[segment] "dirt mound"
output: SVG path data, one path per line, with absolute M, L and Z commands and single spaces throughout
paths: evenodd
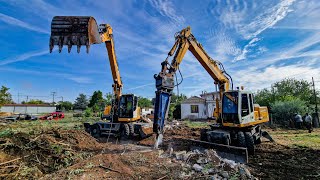
M 320 155 L 320 150 L 316 150 L 305 148 L 292 148 L 282 145 L 272 143 L 268 142 L 263 142 L 262 144 L 258 145 L 256 151 L 256 155 L 249 158 L 249 165 L 253 170 L 253 174 L 257 177 L 264 179 L 319 179 L 320 175 L 320 169 L 319 165 L 320 161 L 319 153 Z
M 1 177 L 7 179 L 14 178 L 18 176 L 30 179 L 41 177 L 43 174 L 47 174 L 76 163 L 78 160 L 83 159 L 92 155 L 90 152 L 82 150 L 89 150 L 93 151 L 101 149 L 101 145 L 92 137 L 84 131 L 70 130 L 72 131 L 58 130 L 53 130 L 44 132 L 39 135 L 31 135 L 24 133 L 17 133 L 10 137 L 0 139 L 0 151 L 2 155 L 0 165 Z
M 172 177 L 174 179 L 178 179 L 181 169 L 180 165 L 177 163 L 173 163 L 165 158 L 159 158 L 159 155 L 157 151 L 153 151 L 151 152 L 146 152 L 142 153 L 136 152 L 131 152 L 123 154 L 99 154 L 88 159 L 80 162 L 76 164 L 65 169 L 62 169 L 53 174 L 47 175 L 42 179 L 156 179 L 168 177 Z

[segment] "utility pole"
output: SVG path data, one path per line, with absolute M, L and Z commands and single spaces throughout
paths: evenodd
M 18 105 L 20 102 L 20 93 L 18 91 Z
M 315 103 L 315 107 L 316 119 L 315 121 L 317 124 L 314 123 L 314 127 L 319 127 L 319 117 L 318 113 L 317 98 L 315 88 L 314 78 L 312 77 L 313 92 L 314 96 Z
M 28 98 L 29 96 L 27 94 L 26 98 L 27 96 L 26 100 L 26 104 L 28 102 Z
M 52 97 L 53 99 L 52 103 L 54 104 L 55 101 L 54 100 L 56 93 L 57 92 L 51 92 Z

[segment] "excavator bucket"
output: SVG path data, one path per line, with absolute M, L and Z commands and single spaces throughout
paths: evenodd
M 77 46 L 77 51 L 79 54 L 81 46 L 86 46 L 86 50 L 88 54 L 91 43 L 92 44 L 97 44 L 101 43 L 101 39 L 96 21 L 93 17 L 89 16 L 56 16 L 52 18 L 51 27 L 51 33 L 49 45 L 50 53 L 51 53 L 55 45 L 58 45 L 59 53 L 61 52 L 64 45 L 67 45 L 69 54 L 70 53 L 72 46 L 75 45 Z

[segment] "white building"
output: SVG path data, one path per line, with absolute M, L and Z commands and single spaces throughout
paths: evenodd
M 143 115 L 150 115 L 154 114 L 154 108 L 142 108 L 141 113 Z
M 219 92 L 212 92 L 208 93 L 204 92 L 199 96 L 201 97 L 193 96 L 187 99 L 181 103 L 181 118 L 184 119 L 203 119 L 212 118 L 216 104 L 215 103 L 217 97 L 219 100 Z
M 17 113 L 15 114 L 22 113 L 32 114 L 49 113 L 54 112 L 56 111 L 56 107 L 51 105 L 43 104 L 5 104 L 7 105 L 3 105 L 0 109 L 0 112 L 4 112 Z

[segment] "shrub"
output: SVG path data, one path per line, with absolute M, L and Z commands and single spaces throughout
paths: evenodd
M 87 108 L 84 112 L 84 116 L 87 117 L 92 117 L 93 116 L 93 112 L 91 108 Z
M 298 98 L 291 97 L 287 98 L 282 101 L 277 101 L 271 104 L 271 110 L 273 117 L 273 122 L 279 124 L 286 126 L 289 124 L 289 120 L 294 118 L 293 117 L 294 113 L 298 113 L 302 115 L 305 113 L 306 105 L 306 103 L 300 99 Z

